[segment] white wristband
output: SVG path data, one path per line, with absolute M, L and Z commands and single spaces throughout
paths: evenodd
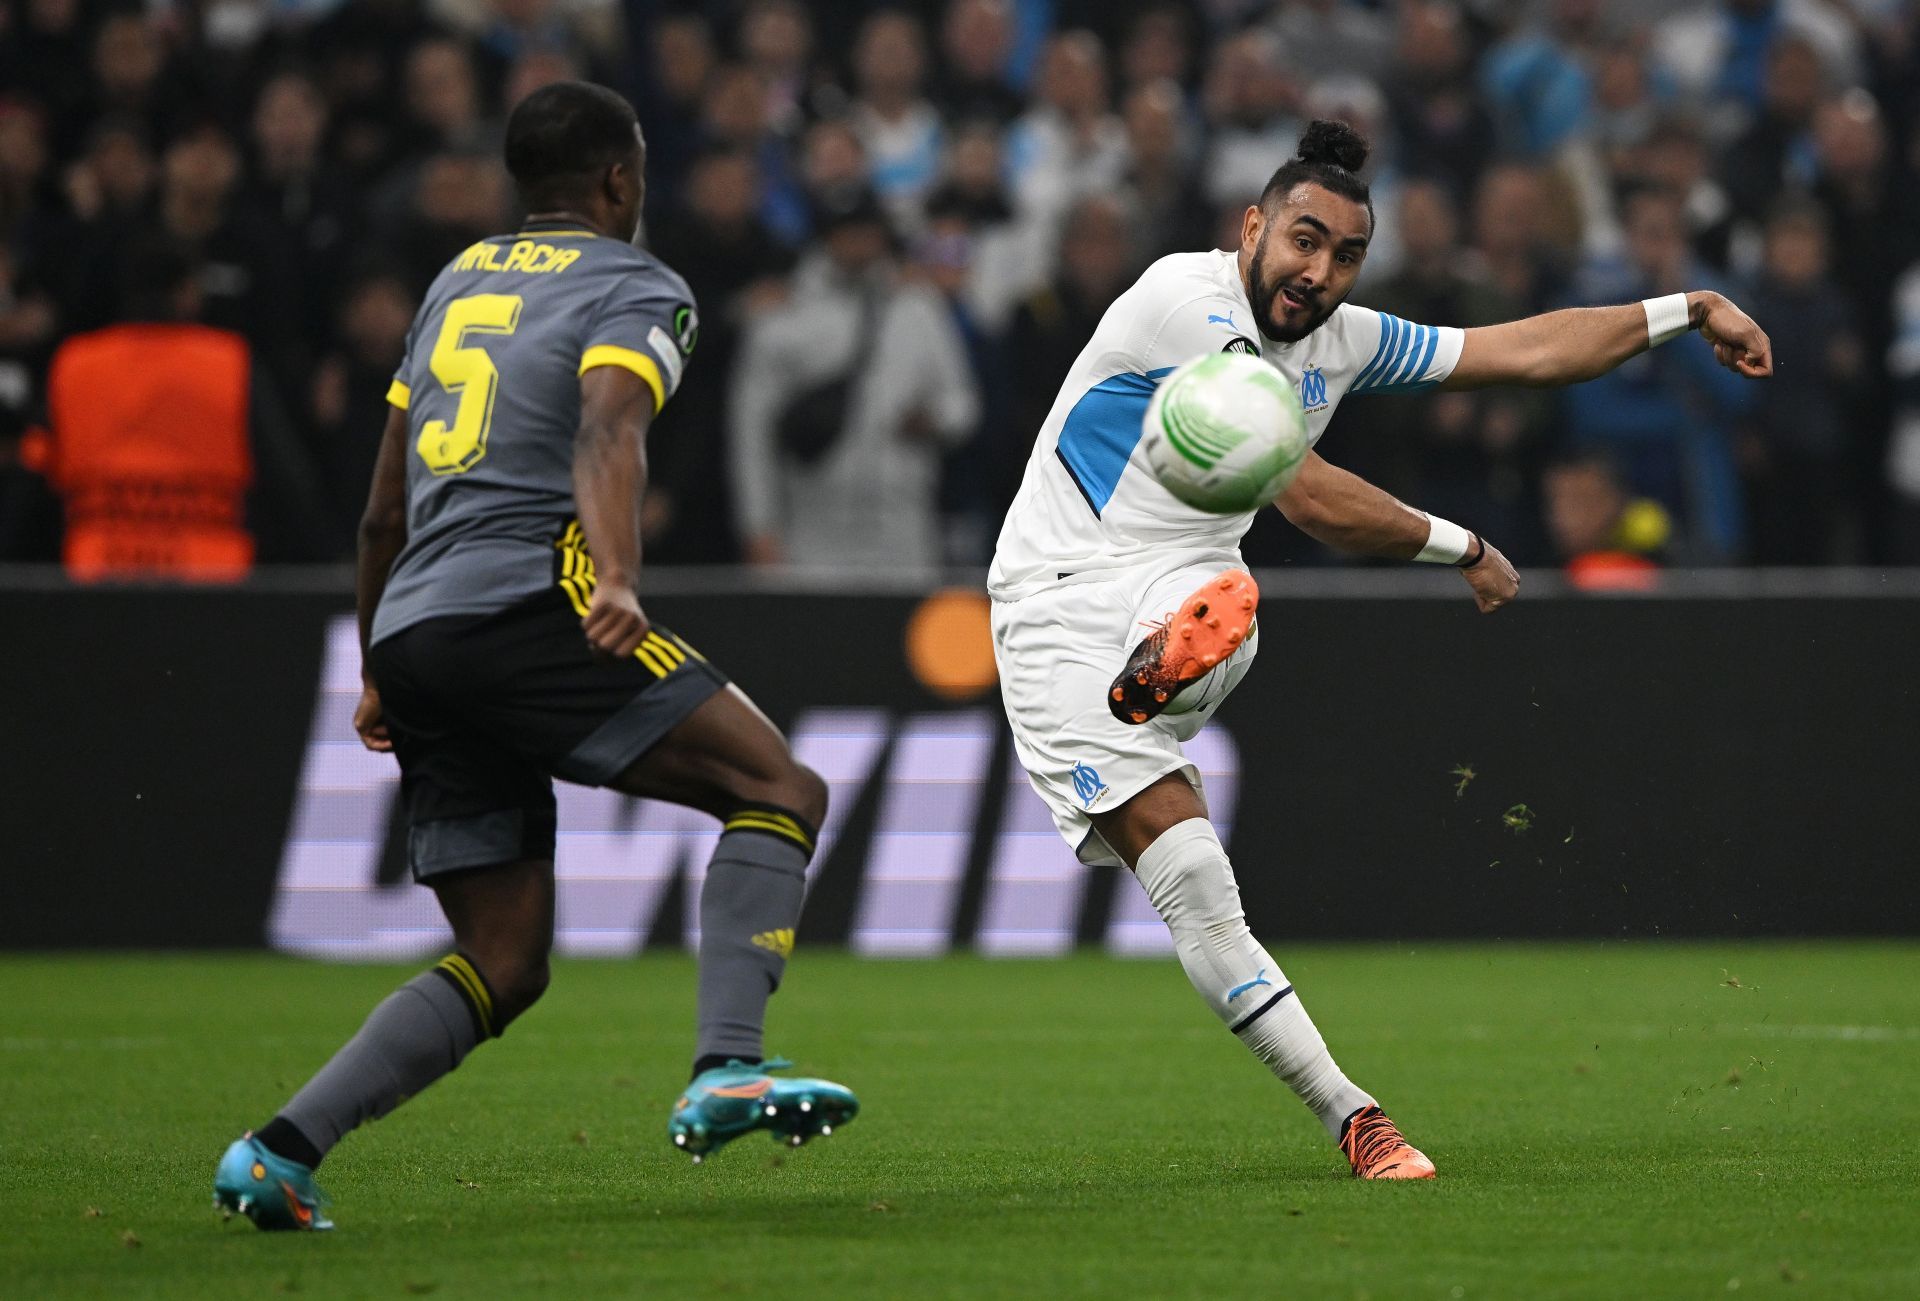
M 1414 559 L 1423 562 L 1455 564 L 1466 558 L 1473 544 L 1473 535 L 1461 526 L 1439 517 L 1428 515 L 1429 531 L 1426 543 Z
M 1688 331 L 1690 327 L 1690 312 L 1686 293 L 1641 300 L 1646 316 L 1650 347 L 1658 346 Z

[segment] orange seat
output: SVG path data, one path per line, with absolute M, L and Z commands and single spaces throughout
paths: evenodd
M 61 345 L 50 367 L 48 395 L 52 440 L 50 478 L 66 503 L 65 566 L 76 580 L 159 577 L 199 582 L 236 581 L 250 572 L 254 542 L 244 525 L 244 496 L 253 476 L 248 423 L 250 357 L 247 342 L 237 334 L 196 324 L 123 324 L 73 337 Z

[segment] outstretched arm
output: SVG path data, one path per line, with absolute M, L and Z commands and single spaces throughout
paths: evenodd
M 1405 505 L 1385 491 L 1309 452 L 1295 480 L 1275 503 L 1288 520 L 1310 536 L 1343 552 L 1404 560 L 1447 558 L 1433 555 L 1441 522 Z M 1483 613 L 1503 607 L 1517 595 L 1519 577 L 1498 549 L 1469 533 L 1470 543 L 1458 565 Z
M 1773 367 L 1770 341 L 1756 323 L 1727 298 L 1712 291 L 1695 292 L 1618 306 L 1565 309 L 1499 325 L 1466 329 L 1460 358 L 1441 388 L 1469 389 L 1498 384 L 1544 387 L 1584 382 L 1606 373 L 1649 347 L 1687 329 L 1698 329 L 1720 364 L 1749 379 L 1769 376 Z M 1679 315 L 1683 298 L 1685 317 Z

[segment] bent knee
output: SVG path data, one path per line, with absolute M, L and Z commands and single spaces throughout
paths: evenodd
M 475 954 L 475 961 L 487 981 L 493 1002 L 492 1028 L 497 1036 L 507 1025 L 534 1005 L 549 988 L 552 970 L 544 947 L 538 952 L 498 954 L 487 957 Z
M 788 780 L 791 791 L 784 803 L 793 812 L 807 821 L 816 829 L 821 825 L 828 809 L 830 794 L 826 781 L 814 769 L 795 762 Z

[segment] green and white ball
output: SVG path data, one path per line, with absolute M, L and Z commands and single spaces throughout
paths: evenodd
M 1143 452 L 1155 479 L 1181 501 L 1200 510 L 1222 514 L 1249 513 L 1274 500 L 1292 482 L 1310 446 L 1302 404 L 1286 377 L 1255 355 L 1221 351 L 1181 365 L 1157 387 L 1144 417 Z

